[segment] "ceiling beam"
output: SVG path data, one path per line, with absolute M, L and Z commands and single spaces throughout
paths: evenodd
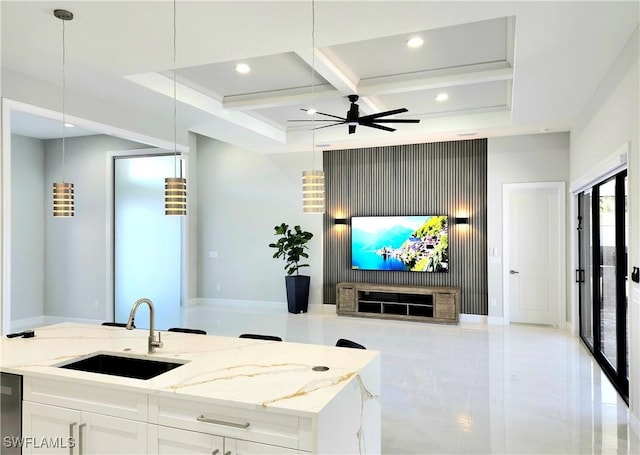
M 495 81 L 513 80 L 513 68 L 505 61 L 501 61 L 450 68 L 379 77 L 362 80 L 359 87 L 360 96 L 376 95 L 409 92 L 448 87 L 483 83 Z
M 341 97 L 356 93 L 360 95 L 361 107 L 368 113 L 383 111 L 387 109 L 375 96 L 379 95 L 408 92 L 463 85 L 467 85 L 513 79 L 513 69 L 507 61 L 500 61 L 459 67 L 380 77 L 360 80 L 356 89 L 351 92 L 350 85 L 337 83 L 336 79 L 340 80 L 344 79 L 346 73 L 340 73 L 328 72 L 327 66 L 317 73 L 331 83 L 314 86 L 314 99 L 327 99 Z M 227 110 L 249 110 L 301 104 L 307 104 L 309 100 L 309 87 L 270 91 L 244 95 L 228 96 L 224 98 L 223 107 Z M 334 84 L 340 85 L 340 90 Z
M 294 105 L 301 104 L 308 104 L 310 99 L 310 87 L 299 87 L 301 88 L 288 89 L 262 92 L 249 94 L 225 96 L 223 103 L 224 109 L 232 111 L 237 110 L 252 110 Z M 328 84 L 323 84 L 314 86 L 314 99 L 331 99 L 342 96 L 335 88 Z
M 176 99 L 195 108 L 208 113 L 220 120 L 226 121 L 232 124 L 252 131 L 268 138 L 282 143 L 286 143 L 286 134 L 283 130 L 259 120 L 254 117 L 239 111 L 230 111 L 225 108 L 221 102 L 213 98 L 180 83 L 176 83 Z M 173 98 L 173 80 L 159 73 L 145 73 L 125 77 L 125 78 L 164 95 Z

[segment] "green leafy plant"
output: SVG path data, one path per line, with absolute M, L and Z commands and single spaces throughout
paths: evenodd
M 299 225 L 294 226 L 293 230 L 289 229 L 289 225 L 283 222 L 280 226 L 274 226 L 275 234 L 281 237 L 274 243 L 270 243 L 269 247 L 277 249 L 272 258 L 283 258 L 285 261 L 285 270 L 288 275 L 299 274 L 299 269 L 303 267 L 309 267 L 309 264 L 300 264 L 301 259 L 309 257 L 305 250 L 309 247 L 306 245 L 313 236 L 310 232 L 303 231 Z

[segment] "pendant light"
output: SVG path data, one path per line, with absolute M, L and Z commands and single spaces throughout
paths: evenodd
M 303 213 L 324 213 L 325 207 L 324 172 L 321 170 L 315 170 L 315 82 L 315 0 L 312 0 L 312 61 L 311 84 L 311 108 L 310 112 L 313 112 L 312 125 L 312 170 L 308 171 L 303 171 L 302 178 Z
M 57 9 L 54 12 L 54 16 L 62 21 L 62 182 L 53 182 L 53 217 L 70 217 L 74 216 L 74 185 L 64 181 L 65 161 L 66 118 L 65 113 L 66 84 L 65 41 L 65 22 L 73 19 L 73 14 L 67 10 Z
M 187 209 L 187 185 L 186 178 L 182 178 L 182 166 L 178 164 L 177 143 L 177 117 L 176 113 L 177 109 L 176 76 L 176 0 L 173 3 L 173 100 L 174 104 L 173 109 L 174 145 L 174 177 L 169 177 L 165 178 L 165 215 L 186 215 Z M 177 170 L 180 169 L 179 175 Z

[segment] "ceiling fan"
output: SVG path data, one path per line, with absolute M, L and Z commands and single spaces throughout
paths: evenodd
M 313 129 L 319 129 L 347 123 L 349 135 L 355 133 L 357 125 L 360 125 L 383 130 L 392 132 L 397 129 L 382 125 L 379 123 L 418 123 L 420 119 L 385 119 L 380 117 L 384 117 L 409 111 L 405 108 L 401 108 L 363 116 L 359 116 L 359 106 L 355 102 L 359 99 L 359 95 L 349 95 L 348 98 L 352 105 L 347 112 L 346 117 L 342 117 L 330 114 L 319 112 L 315 113 L 333 118 L 336 120 L 314 120 L 324 122 L 333 122 L 332 124 L 321 126 Z M 312 121 L 310 120 L 289 120 L 292 121 Z M 310 111 L 307 109 L 301 109 L 304 111 Z

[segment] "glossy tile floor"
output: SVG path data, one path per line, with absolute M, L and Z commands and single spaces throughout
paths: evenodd
M 190 306 L 183 310 L 183 326 L 206 329 L 209 334 L 236 336 L 244 332 L 278 335 L 286 341 L 332 345 L 341 337 L 349 338 L 382 353 L 382 446 L 384 454 L 502 453 L 507 454 L 640 454 L 640 442 L 628 425 L 628 409 L 581 343 L 567 332 L 552 328 L 519 325 L 501 326 L 465 323 L 456 327 L 412 322 L 340 317 L 324 313 L 290 314 L 283 310 L 257 310 L 252 304 Z

